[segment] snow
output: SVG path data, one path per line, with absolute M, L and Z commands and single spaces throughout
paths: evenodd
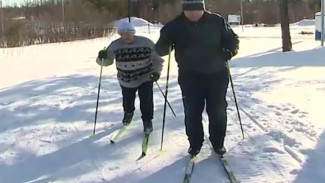
M 99 68 L 95 63 L 97 52 L 118 36 L 65 43 L 47 44 L 17 48 L 0 49 L 0 182 L 20 183 L 25 182 L 66 182 L 153 183 L 173 183 L 182 181 L 186 165 L 188 144 L 184 129 L 181 92 L 177 82 L 177 66 L 172 56 L 169 91 L 168 98 L 177 115 L 176 119 L 168 108 L 167 113 L 163 152 L 159 152 L 163 113 L 163 98 L 155 85 L 154 89 L 155 108 L 154 131 L 149 141 L 148 156 L 136 163 L 141 151 L 142 124 L 138 98 L 136 102 L 137 108 L 134 121 L 128 130 L 115 145 L 108 143 L 113 131 L 120 127 L 123 114 L 121 102 L 121 92 L 116 77 L 116 70 L 114 66 L 104 68 L 96 135 L 90 136 L 93 126 L 98 84 Z M 227 156 L 236 177 L 243 183 L 264 182 L 320 183 L 325 182 L 324 168 L 325 160 L 325 118 L 323 110 L 323 102 L 325 98 L 324 59 L 325 49 L 320 47 L 312 35 L 299 35 L 302 30 L 314 29 L 310 26 L 301 26 L 292 25 L 293 52 L 281 53 L 281 27 L 245 27 L 243 33 L 240 26 L 234 29 L 240 36 L 240 53 L 230 62 L 231 70 L 246 138 L 242 140 L 236 109 L 230 87 L 227 95 L 229 122 L 226 141 L 229 152 Z M 209 183 L 214 182 L 228 182 L 226 175 L 216 158 L 211 152 L 211 148 L 206 141 L 203 147 L 194 170 L 191 182 Z M 146 28 L 137 29 L 137 35 L 149 36 L 155 42 L 159 36 L 159 27 L 152 27 L 150 35 Z M 165 87 L 167 65 L 165 61 L 164 73 L 159 81 L 160 87 Z M 204 113 L 204 125 L 207 133 L 207 118 Z
M 241 67 L 292 67 L 315 66 L 320 66 L 324 67 L 325 65 L 324 59 L 323 57 L 325 52 L 325 48 L 315 48 L 313 49 L 304 51 L 296 52 L 295 51 L 287 53 L 281 53 L 273 51 L 270 51 L 266 53 L 259 53 L 255 55 L 247 56 L 245 58 L 238 60 L 238 58 L 234 64 L 235 65 Z
M 161 27 L 164 25 L 158 24 L 153 24 L 144 19 L 136 17 L 130 17 L 131 23 L 135 28 L 148 27 L 148 25 L 150 26 L 157 27 Z M 119 20 L 113 21 L 111 24 L 115 27 L 117 27 L 120 22 L 129 22 L 129 18 L 127 17 L 128 18 L 123 18 Z
M 148 21 L 141 18 L 135 17 L 130 17 L 131 22 L 134 27 L 140 27 L 144 26 L 153 25 L 152 23 L 148 22 Z M 128 17 L 115 21 L 113 21 L 112 24 L 117 27 L 120 22 L 129 22 L 129 18 Z
M 317 16 L 321 16 L 322 12 L 318 12 L 314 15 Z
M 299 22 L 294 23 L 294 25 L 303 26 L 311 26 L 315 25 L 315 19 L 302 19 L 304 20 L 300 20 Z
M 141 18 L 135 17 L 130 17 L 131 23 L 135 28 L 137 32 L 151 34 L 151 33 L 155 33 L 159 32 L 160 28 L 164 27 L 163 26 L 162 24 L 153 24 L 149 22 L 148 21 Z M 127 17 L 128 18 L 123 18 L 119 20 L 114 21 L 109 24 L 110 27 L 117 29 L 118 26 L 120 22 L 129 22 L 129 18 Z

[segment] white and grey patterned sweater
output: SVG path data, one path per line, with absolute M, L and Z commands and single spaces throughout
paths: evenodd
M 132 88 L 137 87 L 145 82 L 150 81 L 150 73 L 155 72 L 160 73 L 162 69 L 162 65 L 164 60 L 156 53 L 154 47 L 154 43 L 149 39 L 145 37 L 139 36 L 135 36 L 134 39 L 135 39 L 134 43 L 130 44 L 125 43 L 122 39 L 118 39 L 114 41 L 108 46 L 107 51 L 108 58 L 103 61 L 103 66 L 108 66 L 113 64 L 114 58 L 116 61 L 116 67 L 118 71 L 117 76 L 120 84 L 125 87 Z M 102 61 L 97 57 L 96 61 L 100 66 Z

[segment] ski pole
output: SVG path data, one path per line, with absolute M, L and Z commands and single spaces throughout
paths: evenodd
M 165 126 L 166 112 L 167 102 L 168 90 L 169 76 L 170 68 L 171 52 L 171 47 L 170 45 L 169 50 L 168 62 L 167 73 L 166 82 L 165 97 L 164 109 L 163 114 L 163 124 L 162 128 L 161 143 L 160 151 L 162 151 L 163 147 L 164 133 Z
M 166 100 L 169 107 L 171 110 L 174 116 L 177 117 L 173 109 L 168 100 L 169 99 L 166 99 L 166 97 L 163 92 L 160 86 L 156 80 L 155 82 L 156 84 L 161 93 Z
M 96 109 L 95 114 L 94 127 L 93 131 L 92 136 L 95 135 L 96 130 L 96 126 L 98 113 L 99 100 L 100 94 L 101 85 L 102 75 L 103 67 L 104 59 L 101 59 L 101 63 L 100 72 L 99 80 L 98 89 L 97 96 Z M 104 50 L 106 49 L 105 47 Z
M 240 124 L 242 135 L 244 140 L 244 137 L 245 139 L 243 127 L 240 114 L 238 105 L 237 98 L 235 92 L 234 86 L 231 74 L 230 69 L 229 63 L 227 61 L 227 67 L 229 75 L 229 77 L 231 84 L 232 89 L 235 103 L 237 111 L 238 117 Z

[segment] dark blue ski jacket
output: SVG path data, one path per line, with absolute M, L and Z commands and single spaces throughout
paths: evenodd
M 178 16 L 163 27 L 160 32 L 160 37 L 155 46 L 156 51 L 160 56 L 164 56 L 168 54 L 170 45 L 175 51 L 175 57 L 180 71 L 188 72 L 187 71 L 206 74 L 216 73 L 221 70 L 225 69 L 226 63 L 227 60 L 236 55 L 239 48 L 239 40 L 237 36 L 226 22 L 220 15 L 211 13 L 207 11 L 205 11 L 201 19 L 197 22 L 192 22 L 185 17 L 184 13 Z

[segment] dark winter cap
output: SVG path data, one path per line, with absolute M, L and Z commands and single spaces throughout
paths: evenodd
M 190 10 L 205 10 L 205 5 L 204 0 L 182 0 L 182 7 L 183 11 Z

